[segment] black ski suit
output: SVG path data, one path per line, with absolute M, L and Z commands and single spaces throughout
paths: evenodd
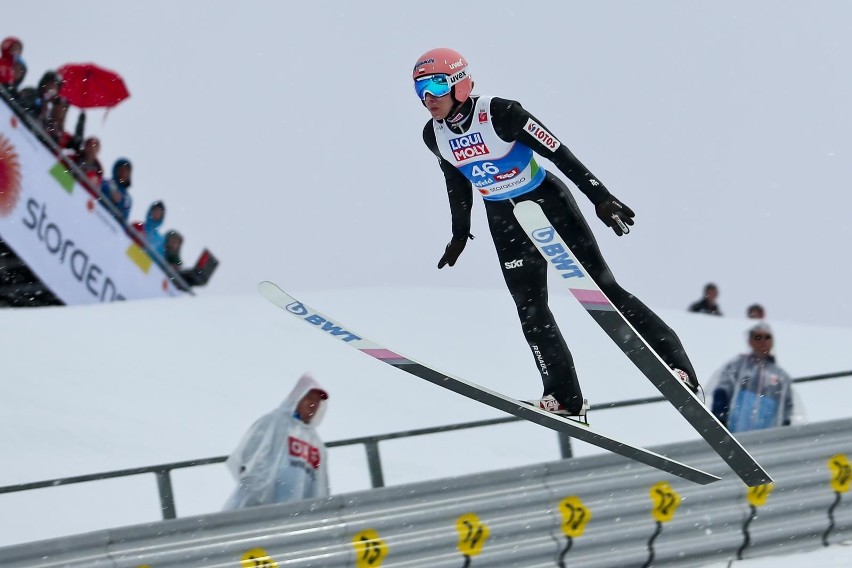
M 653 312 L 638 299 L 619 286 L 603 258 L 595 239 L 569 190 L 559 178 L 547 171 L 543 182 L 535 189 L 511 199 L 484 201 L 490 229 L 497 251 L 505 281 L 517 307 L 523 332 L 542 378 L 545 395 L 552 394 L 571 413 L 579 412 L 583 399 L 571 354 L 548 306 L 547 277 L 547 262 L 539 253 L 513 215 L 514 203 L 533 199 L 539 203 L 554 227 L 605 294 L 669 366 L 683 370 L 695 381 L 695 372 L 676 334 Z M 530 118 L 543 125 L 517 102 L 493 97 L 490 107 L 493 127 L 499 138 L 507 142 L 515 141 L 548 158 L 596 205 L 611 197 L 608 191 L 563 144 L 553 152 L 523 128 Z M 452 218 L 453 239 L 467 238 L 470 230 L 470 216 L 473 194 L 471 182 L 456 167 L 441 156 L 431 119 L 423 130 L 424 142 L 437 157 L 445 177 Z M 472 124 L 475 98 L 470 98 L 460 109 L 465 118 L 452 125 L 444 121 L 454 134 L 464 134 Z

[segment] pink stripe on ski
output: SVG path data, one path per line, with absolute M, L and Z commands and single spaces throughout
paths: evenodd
M 361 349 L 362 352 L 368 355 L 381 360 L 391 359 L 396 360 L 407 360 L 406 358 L 391 351 L 386 349 Z
M 596 290 L 574 289 L 570 289 L 575 298 L 583 304 L 603 304 L 610 305 L 611 303 L 601 291 Z

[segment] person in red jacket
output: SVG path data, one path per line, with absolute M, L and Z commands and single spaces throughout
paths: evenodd
M 0 83 L 4 86 L 12 85 L 15 81 L 15 65 L 16 59 L 20 57 L 22 52 L 23 47 L 21 41 L 17 38 L 11 36 L 4 39 L 0 45 Z

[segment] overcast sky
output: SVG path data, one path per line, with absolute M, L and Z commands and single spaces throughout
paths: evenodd
M 252 294 L 258 280 L 272 279 L 292 289 L 411 285 L 496 288 L 504 286 L 479 202 L 474 209 L 473 240 L 454 269 L 434 268 L 451 233 L 442 175 L 419 135 L 428 116 L 413 94 L 409 71 L 420 54 L 435 46 L 452 46 L 468 57 L 478 93 L 517 99 L 540 119 L 621 199 L 637 212 L 636 225 L 629 237 L 618 238 L 599 223 L 584 195 L 575 192 L 620 283 L 652 306 L 679 309 L 698 299 L 707 280 L 718 283 L 723 312 L 741 317 L 750 302 L 764 302 L 770 319 L 844 325 L 852 316 L 846 285 L 852 275 L 848 257 L 852 138 L 851 3 L 840 1 L 809 2 L 778 1 L 527 2 L 462 3 L 439 0 L 422 5 L 394 2 L 155 1 L 142 3 L 91 1 L 60 3 L 33 0 L 5 5 L 3 34 L 21 37 L 29 73 L 25 84 L 35 84 L 43 71 L 70 62 L 94 61 L 123 74 L 133 97 L 109 113 L 90 112 L 89 131 L 102 137 L 102 161 L 108 166 L 121 155 L 135 163 L 132 219 L 140 219 L 151 202 L 163 198 L 168 208 L 165 227 L 181 229 L 186 238 L 184 257 L 190 262 L 208 245 L 222 262 L 205 294 Z

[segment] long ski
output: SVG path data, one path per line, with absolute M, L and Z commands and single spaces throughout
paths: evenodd
M 547 412 L 476 384 L 424 365 L 375 343 L 354 332 L 349 328 L 295 299 L 273 283 L 267 281 L 258 284 L 258 291 L 265 298 L 288 313 L 373 358 L 446 389 L 531 422 L 538 424 L 647 465 L 699 484 L 707 484 L 720 479 L 716 476 L 647 450 L 624 443 L 597 432 L 590 427 Z
M 557 232 L 539 205 L 533 201 L 522 201 L 515 206 L 514 214 L 538 250 L 563 279 L 569 290 L 595 321 L 636 366 L 724 460 L 748 486 L 757 486 L 773 482 L 772 478 L 748 452 L 674 373 L 601 290 Z

